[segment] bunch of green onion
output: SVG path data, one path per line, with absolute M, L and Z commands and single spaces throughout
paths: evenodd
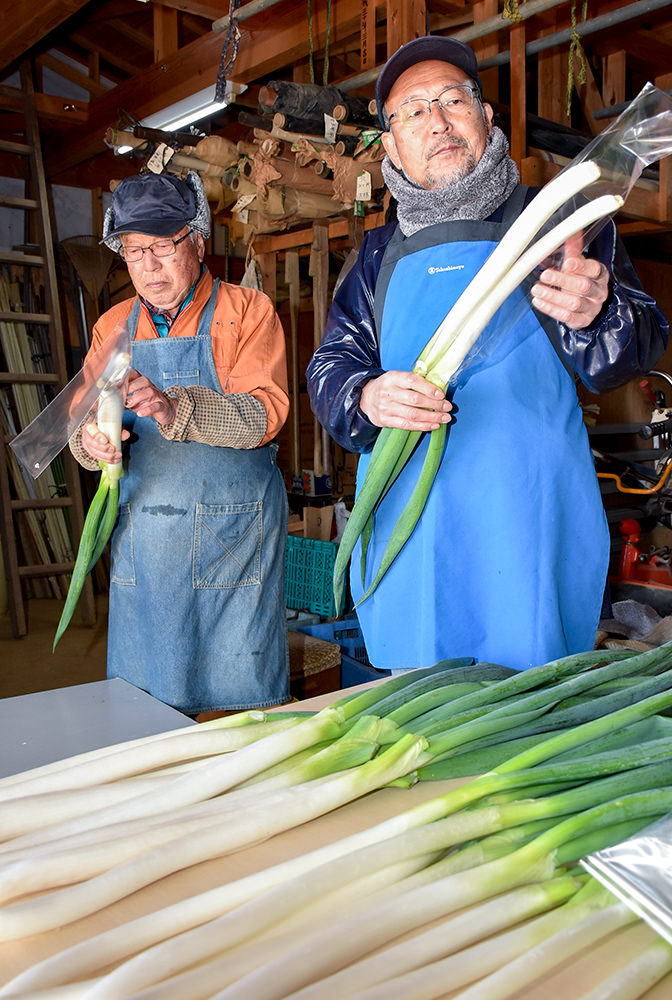
M 77 604 L 87 576 L 95 566 L 103 552 L 116 522 L 119 502 L 119 481 L 123 473 L 122 463 L 111 464 L 99 462 L 101 470 L 98 487 L 87 512 L 66 599 L 53 641 L 52 652 L 56 647 L 71 619 Z M 109 439 L 117 450 L 121 450 L 121 430 L 124 405 L 120 385 L 108 385 L 101 392 L 98 405 L 97 426 Z
M 585 854 L 620 841 L 672 809 L 672 722 L 660 714 L 672 708 L 672 645 L 642 653 L 591 651 L 516 673 L 492 665 L 450 661 L 399 676 L 343 698 L 315 714 L 249 712 L 69 759 L 0 781 L 0 941 L 26 938 L 90 916 L 163 877 L 291 829 L 389 784 L 407 786 L 418 780 L 474 774 L 481 775 L 357 833 L 90 937 L 20 973 L 0 989 L 0 996 L 63 996 L 95 999 L 132 997 L 317 998 L 441 997 L 447 989 L 484 990 L 464 997 L 492 1000 L 507 982 L 523 983 L 573 952 L 635 919 L 575 866 Z M 670 951 L 647 939 L 645 960 L 661 978 L 672 966 Z
M 624 199 L 618 195 L 601 195 L 581 206 L 529 247 L 530 242 L 558 209 L 578 193 L 596 182 L 600 176 L 600 168 L 593 160 L 586 160 L 563 170 L 540 191 L 507 232 L 441 323 L 417 360 L 412 370 L 445 392 L 479 337 L 499 307 L 528 275 L 571 237 L 588 229 L 596 221 L 614 213 L 622 206 Z M 356 543 L 361 536 L 362 582 L 364 586 L 368 543 L 372 532 L 375 510 L 402 471 L 422 436 L 421 432 L 384 427 L 377 437 L 364 480 L 340 542 L 334 570 L 334 591 L 337 614 L 343 607 L 346 570 Z M 446 424 L 441 424 L 431 435 L 423 466 L 416 485 L 394 528 L 373 581 L 359 600 L 364 601 L 376 588 L 418 523 L 442 459 L 446 435 Z

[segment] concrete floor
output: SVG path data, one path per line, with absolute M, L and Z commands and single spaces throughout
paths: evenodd
M 107 615 L 107 595 L 97 595 L 96 600 L 97 619 L 95 627 L 85 627 L 78 622 L 76 613 L 53 654 L 52 645 L 63 602 L 53 599 L 30 599 L 25 605 L 29 633 L 21 639 L 13 638 L 9 614 L 0 615 L 0 699 L 106 679 Z M 340 688 L 340 650 L 337 645 L 289 630 L 288 634 L 291 676 L 290 690 L 293 700 L 316 696 Z M 199 719 L 210 718 L 213 713 L 204 713 Z
M 62 608 L 62 602 L 51 599 L 30 599 L 25 605 L 28 624 L 28 635 L 20 639 L 13 638 L 9 614 L 0 616 L 0 698 L 10 697 L 104 679 L 106 675 L 107 597 L 96 598 L 97 620 L 95 627 L 85 627 L 78 623 L 76 614 L 60 641 L 55 652 L 51 651 L 53 639 Z

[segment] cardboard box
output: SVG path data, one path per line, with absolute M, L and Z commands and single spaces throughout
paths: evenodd
M 310 538 L 315 540 L 328 541 L 332 539 L 334 520 L 334 505 L 329 505 L 322 507 L 315 507 L 305 506 L 302 518 L 296 513 L 290 514 L 288 522 L 288 534 L 298 537 Z
M 331 540 L 334 515 L 334 508 L 332 504 L 324 507 L 305 507 L 303 514 L 304 522 L 304 537 L 309 538 L 326 541 Z

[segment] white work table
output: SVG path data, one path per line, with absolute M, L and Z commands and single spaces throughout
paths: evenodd
M 0 943 L 0 985 L 44 958 L 110 927 L 124 924 L 138 916 L 300 854 L 378 822 L 420 802 L 444 793 L 457 782 L 442 781 L 417 784 L 411 789 L 385 788 L 298 828 L 222 858 L 196 865 L 163 879 L 85 919 L 53 931 L 14 942 Z M 191 720 L 124 682 L 112 680 L 0 701 L 0 758 L 4 774 L 98 746 L 188 725 Z M 543 980 L 515 994 L 515 1000 L 547 1000 L 558 997 L 574 1000 L 612 972 L 622 958 L 633 953 L 648 934 L 640 923 L 617 933 L 545 976 Z M 671 1000 L 672 973 L 645 994 L 643 1000 Z M 298 708 L 317 709 L 339 696 L 336 692 L 292 706 Z
M 119 742 L 168 731 L 196 723 L 175 709 L 159 701 L 120 678 L 116 678 L 13 697 L 0 700 L 0 778 L 64 758 Z

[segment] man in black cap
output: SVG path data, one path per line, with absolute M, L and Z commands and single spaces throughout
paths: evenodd
M 611 223 L 605 226 L 584 256 L 576 243 L 567 248 L 561 267 L 546 267 L 533 283 L 527 298 L 519 288 L 485 328 L 473 358 L 447 396 L 412 370 L 427 341 L 534 193 L 522 186 L 504 134 L 493 122 L 493 109 L 483 101 L 475 56 L 467 45 L 449 37 L 427 36 L 400 47 L 377 79 L 376 94 L 384 148 L 383 175 L 395 202 L 397 221 L 366 235 L 357 261 L 336 292 L 322 342 L 306 373 L 312 406 L 319 420 L 343 447 L 360 453 L 358 490 L 380 427 L 428 431 L 448 422 L 448 439 L 439 471 L 419 524 L 371 596 L 357 606 L 369 657 L 374 666 L 393 670 L 425 666 L 446 657 L 467 655 L 520 669 L 593 646 L 606 578 L 610 539 L 572 374 L 594 392 L 610 389 L 649 369 L 663 353 L 669 330 L 666 320 L 639 284 Z M 428 444 L 424 439 L 376 511 L 363 574 L 358 546 L 352 559 L 351 590 L 357 603 L 373 580 L 386 544 L 417 480 Z
M 140 174 L 118 184 L 104 221 L 103 241 L 125 260 L 137 295 L 114 306 L 98 320 L 93 330 L 92 353 L 124 323 L 131 334 L 133 371 L 129 374 L 122 439 L 126 442 L 118 521 L 112 537 L 107 676 L 119 676 L 190 715 L 284 703 L 289 697 L 284 568 L 288 500 L 276 460 L 275 436 L 286 419 L 289 408 L 284 333 L 270 300 L 262 292 L 215 280 L 203 263 L 211 213 L 199 175 L 191 171 L 184 180 L 172 175 Z M 123 457 L 94 423 L 86 423 L 70 441 L 74 455 L 88 468 L 97 468 L 98 461 L 117 462 Z

